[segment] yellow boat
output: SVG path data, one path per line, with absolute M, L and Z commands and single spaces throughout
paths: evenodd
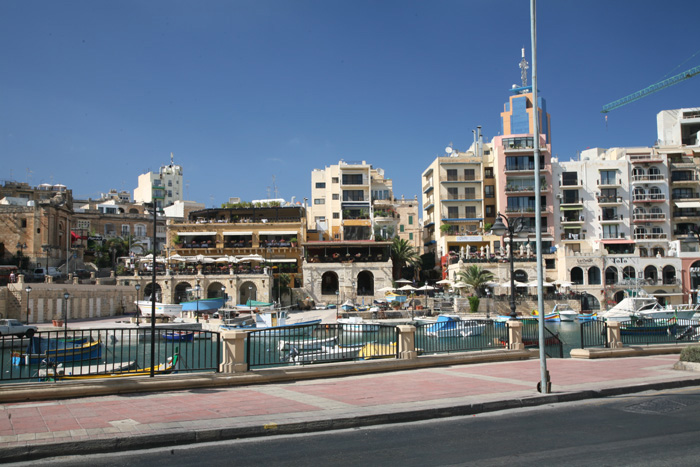
M 397 351 L 397 344 L 395 343 L 386 344 L 368 343 L 362 347 L 358 355 L 359 358 L 366 359 L 391 358 L 395 358 Z
M 40 370 L 45 374 L 39 376 L 48 380 L 82 380 L 93 379 L 118 378 L 140 376 L 150 376 L 151 372 L 151 367 L 140 369 L 135 367 L 135 362 L 127 362 L 127 363 L 102 366 L 81 367 L 69 368 L 50 368 L 46 370 Z M 154 375 L 169 374 L 175 372 L 179 369 L 179 354 L 177 353 L 167 359 L 166 363 L 157 365 L 154 369 Z

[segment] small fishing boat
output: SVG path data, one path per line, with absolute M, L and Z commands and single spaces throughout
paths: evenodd
M 361 333 L 370 332 L 377 332 L 380 328 L 380 324 L 375 323 L 371 323 L 365 322 L 363 318 L 359 317 L 351 317 L 347 318 L 340 318 L 336 321 L 341 325 L 341 329 L 345 332 Z
M 280 351 L 289 350 L 296 348 L 299 352 L 315 350 L 320 350 L 325 346 L 331 345 L 336 343 L 338 338 L 336 336 L 324 339 L 318 339 L 314 338 L 293 340 L 280 340 L 278 346 Z
M 128 362 L 121 362 L 107 363 L 95 365 L 87 365 L 67 366 L 62 363 L 54 366 L 53 365 L 46 369 L 40 369 L 38 373 L 39 378 L 43 380 L 46 379 L 50 380 L 59 379 L 66 377 L 75 377 L 80 376 L 84 377 L 93 376 L 104 375 L 123 372 L 136 369 L 137 365 L 136 361 L 130 361 Z
M 195 331 L 169 331 L 161 332 L 161 338 L 168 341 L 189 342 L 193 342 L 195 337 Z
M 583 313 L 579 314 L 577 318 L 580 322 L 584 322 L 593 321 L 597 319 L 598 314 L 594 312 L 592 313 Z
M 167 304 L 159 302 L 156 302 L 155 307 L 155 313 L 156 317 L 165 317 L 172 318 L 179 317 L 182 310 L 182 304 Z M 150 318 L 152 314 L 152 309 L 153 303 L 149 300 L 143 300 L 135 302 L 142 316 Z
M 481 335 L 485 328 L 485 324 L 479 322 L 474 320 L 461 320 L 453 316 L 445 315 L 439 315 L 435 324 L 425 328 L 425 335 L 432 337 L 468 337 Z
M 357 311 L 357 307 L 349 300 L 346 301 L 346 302 L 341 305 L 341 309 L 344 311 L 348 312 L 349 311 Z
M 12 352 L 11 359 L 13 365 L 23 365 L 38 364 L 44 361 L 49 361 L 57 363 L 79 361 L 87 361 L 100 358 L 102 354 L 102 342 L 91 338 L 69 339 L 50 339 L 38 337 L 32 337 L 25 352 Z
M 304 363 L 327 363 L 337 361 L 351 360 L 357 358 L 360 352 L 366 344 L 359 344 L 350 346 L 324 346 L 318 351 L 301 352 L 295 348 L 291 349 L 286 361 L 299 364 Z
M 321 319 L 317 319 L 294 323 L 287 323 L 288 313 L 286 310 L 272 310 L 253 314 L 254 322 L 252 325 L 247 323 L 240 325 L 219 326 L 221 330 L 234 330 L 263 331 L 265 332 L 255 332 L 250 335 L 253 337 L 262 337 L 283 336 L 286 338 L 307 336 L 311 334 L 316 327 L 321 323 Z
M 366 359 L 391 358 L 395 358 L 397 353 L 397 345 L 395 342 L 388 344 L 369 343 L 365 343 L 358 354 L 358 358 Z
M 547 322 L 557 322 L 562 321 L 558 312 L 553 311 L 545 314 L 544 319 Z M 539 314 L 538 310 L 533 310 L 531 314 L 536 319 L 534 320 L 539 320 Z
M 115 364 L 115 369 L 110 369 L 108 365 L 99 365 L 87 367 L 76 367 L 59 371 L 58 367 L 45 370 L 45 379 L 58 381 L 63 380 L 81 380 L 92 379 L 119 378 L 141 376 L 150 376 L 151 372 L 151 367 L 139 369 L 134 362 L 134 367 L 117 370 L 117 365 L 131 365 L 132 361 L 127 363 Z M 179 349 L 176 347 L 173 355 L 166 360 L 166 362 L 158 365 L 153 368 L 153 374 L 158 375 L 176 373 L 179 369 Z
M 668 320 L 655 320 L 640 318 L 633 318 L 629 321 L 621 322 L 620 329 L 621 335 L 643 335 L 647 336 L 654 335 L 675 335 L 678 326 L 676 318 L 672 318 Z
M 193 311 L 202 313 L 203 312 L 212 313 L 220 308 L 224 306 L 224 298 L 213 298 L 201 299 L 183 302 L 181 303 L 182 311 Z

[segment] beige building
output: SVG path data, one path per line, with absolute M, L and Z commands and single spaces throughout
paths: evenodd
M 142 174 L 138 177 L 138 185 L 134 192 L 134 201 L 137 203 L 151 203 L 153 200 L 152 192 L 154 187 L 158 187 L 164 190 L 164 198 L 161 206 L 159 201 L 159 207 L 167 207 L 178 201 L 182 201 L 184 197 L 183 170 L 181 166 L 174 164 L 172 154 L 171 155 L 171 163 L 166 166 L 161 166 L 158 173 L 153 172 L 149 172 Z

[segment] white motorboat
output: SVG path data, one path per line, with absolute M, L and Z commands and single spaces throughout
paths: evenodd
M 606 320 L 613 321 L 628 321 L 630 317 L 637 316 L 649 319 L 669 319 L 675 317 L 679 319 L 685 319 L 690 320 L 698 310 L 698 305 L 673 305 L 661 306 L 658 302 L 655 297 L 641 294 L 633 297 L 627 297 L 622 300 L 610 310 L 599 312 L 598 315 Z
M 360 317 L 351 317 L 347 318 L 340 318 L 336 321 L 341 325 L 343 332 L 355 332 L 359 333 L 372 332 L 377 332 L 380 328 L 380 324 L 373 323 L 364 321 L 364 319 Z
M 179 317 L 182 310 L 182 305 L 178 304 L 167 304 L 159 302 L 155 302 L 155 313 L 156 317 L 167 317 L 172 318 Z M 135 301 L 141 315 L 150 318 L 152 314 L 152 302 L 148 300 Z
M 558 313 L 561 321 L 573 321 L 578 317 L 579 313 L 572 309 L 570 305 L 562 303 L 557 303 L 552 310 L 551 314 Z

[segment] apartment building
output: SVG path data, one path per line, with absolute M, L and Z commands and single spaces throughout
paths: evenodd
M 162 190 L 163 200 L 155 199 L 160 209 L 166 207 L 184 199 L 183 170 L 181 166 L 174 164 L 172 153 L 170 165 L 161 166 L 158 173 L 153 172 L 149 172 L 139 175 L 138 180 L 138 185 L 134 192 L 134 201 L 137 203 L 149 203 L 153 202 L 153 194 L 154 188 Z

